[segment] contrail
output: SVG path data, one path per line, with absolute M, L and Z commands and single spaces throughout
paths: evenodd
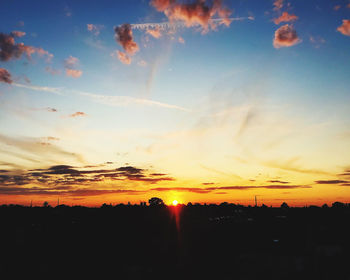
M 67 95 L 72 94 L 79 95 L 87 97 L 94 102 L 106 105 L 118 107 L 124 107 L 130 105 L 138 105 L 160 107 L 169 109 L 173 109 L 185 112 L 192 112 L 189 109 L 175 105 L 161 102 L 153 100 L 140 98 L 130 97 L 132 96 L 103 95 L 92 93 L 75 90 L 71 90 L 63 88 L 56 88 L 43 86 L 27 85 L 15 83 L 12 83 L 12 85 L 17 87 L 24 88 L 36 91 L 42 91 L 56 94 L 61 95 Z
M 160 30 L 166 30 L 179 28 L 183 28 L 187 27 L 186 23 L 177 21 L 178 22 L 172 22 L 166 21 L 168 22 L 150 23 L 134 24 L 130 24 L 131 28 L 135 30 L 143 30 L 154 29 L 156 28 Z M 254 17 L 250 16 L 246 17 L 242 17 L 228 18 L 228 20 L 233 21 L 254 20 Z M 213 19 L 209 20 L 209 24 L 212 23 L 218 23 L 222 21 L 224 19 L 219 18 L 217 19 Z M 200 26 L 200 24 L 198 23 L 193 23 L 192 27 L 193 26 Z

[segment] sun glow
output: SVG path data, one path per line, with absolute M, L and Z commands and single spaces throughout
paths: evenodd
M 178 205 L 178 201 L 177 200 L 173 200 L 172 203 L 173 206 L 177 206 Z

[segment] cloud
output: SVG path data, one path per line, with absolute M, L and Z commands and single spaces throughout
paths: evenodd
M 118 50 L 117 51 L 114 53 L 112 53 L 112 56 L 116 56 L 115 55 L 116 52 L 116 54 L 119 60 L 124 64 L 129 65 L 131 64 L 131 60 L 130 56 L 129 56 L 125 53 Z
M 314 36 L 310 36 L 309 38 L 310 42 L 314 45 L 315 48 L 319 48 L 322 44 L 326 43 L 326 40 L 323 38 L 319 36 L 315 37 Z
M 295 14 L 290 14 L 287 12 L 283 12 L 281 16 L 277 18 L 276 18 L 273 20 L 276 25 L 280 24 L 282 22 L 289 22 L 294 21 L 298 19 L 298 16 L 294 15 Z
M 341 5 L 337 5 L 332 8 L 336 11 L 338 11 L 341 7 Z
M 26 33 L 21 31 L 12 31 L 11 34 L 13 37 L 22 37 L 26 35 Z
M 0 82 L 11 84 L 13 81 L 11 75 L 6 69 L 2 68 L 0 68 Z
M 217 14 L 221 17 L 219 24 L 223 24 L 229 26 L 231 22 L 229 18 L 231 11 L 228 9 L 222 6 L 222 0 L 215 0 L 209 4 L 202 0 L 196 0 L 191 3 L 182 3 L 175 0 L 170 1 L 158 0 L 152 0 L 151 4 L 157 11 L 162 12 L 167 16 L 170 22 L 176 21 L 180 21 L 184 22 L 187 27 L 190 27 L 198 25 L 202 27 L 204 31 L 208 31 L 210 25 L 211 29 L 215 29 L 215 24 L 209 21 Z
M 287 24 L 282 26 L 275 31 L 275 34 L 273 42 L 273 46 L 276 48 L 286 47 L 290 47 L 295 45 L 301 42 L 294 28 Z
M 133 35 L 130 24 L 123 24 L 123 25 L 115 27 L 115 38 L 118 43 L 122 46 L 126 53 L 130 55 L 134 55 L 139 49 L 138 45 L 137 44 L 133 39 Z
M 13 85 L 17 87 L 26 88 L 32 90 L 39 91 L 43 91 L 53 93 L 60 95 L 62 94 L 62 89 L 60 88 L 47 87 L 43 86 L 27 85 L 23 84 L 13 83 Z
M 274 6 L 274 10 L 277 11 L 281 10 L 283 8 L 284 2 L 283 4 L 284 0 L 275 0 L 273 4 Z
M 66 69 L 66 75 L 74 78 L 78 78 L 81 77 L 82 73 L 82 71 L 81 70 L 71 69 Z
M 64 64 L 66 68 L 73 68 L 78 64 L 79 60 L 78 58 L 71 56 L 70 56 L 64 60 Z
M 103 27 L 103 25 L 97 25 L 91 24 L 87 24 L 87 30 L 94 34 L 96 36 L 98 36 L 99 35 L 101 30 Z
M 233 190 L 240 191 L 245 191 L 253 189 L 267 189 L 274 190 L 278 189 L 282 190 L 289 189 L 299 189 L 297 188 L 307 189 L 312 188 L 311 186 L 303 185 L 263 185 L 261 186 L 235 186 L 213 187 L 203 188 L 173 187 L 166 187 L 152 188 L 149 190 L 154 191 L 162 192 L 167 191 L 190 192 L 202 194 L 206 194 L 215 191 Z
M 47 107 L 46 110 L 49 112 L 57 112 L 57 109 L 51 107 Z
M 74 69 L 79 63 L 79 59 L 75 57 L 71 56 L 68 57 L 68 58 L 64 60 L 64 66 L 66 70 L 66 75 L 69 76 L 74 77 L 72 78 L 77 78 L 81 77 L 81 76 L 83 72 L 80 70 Z
M 49 61 L 50 60 L 52 59 L 53 55 L 43 49 L 25 45 L 22 43 L 15 44 L 15 37 L 20 34 L 16 32 L 18 31 L 14 31 L 15 33 L 8 34 L 0 33 L 0 61 L 7 61 L 20 58 L 22 54 L 26 54 L 27 58 L 30 59 L 32 54 L 37 52 L 40 56 L 47 55 Z
M 211 191 L 212 190 L 208 190 L 201 188 L 194 188 L 178 187 L 166 188 L 168 187 L 163 187 L 161 188 L 153 188 L 149 190 L 154 191 L 162 192 L 169 191 L 185 192 L 189 192 L 203 194 L 210 193 Z
M 337 175 L 340 176 L 350 176 L 350 169 L 345 169 L 343 173 Z
M 140 60 L 137 64 L 142 67 L 146 67 L 147 66 L 147 62 L 143 60 Z
M 5 195 L 38 195 L 51 196 L 49 195 L 58 196 L 78 197 L 95 196 L 117 194 L 136 195 L 145 193 L 145 191 L 136 190 L 118 189 L 96 189 L 92 188 L 84 189 L 74 189 L 68 186 L 66 187 L 7 187 L 0 187 L 0 194 Z
M 279 160 L 277 161 L 270 161 L 262 162 L 263 165 L 273 168 L 275 168 L 292 172 L 295 172 L 305 174 L 316 174 L 329 175 L 329 173 L 322 170 L 304 168 L 300 166 L 296 163 L 299 158 L 295 157 L 297 158 L 292 158 L 288 160 L 284 161 Z
M 4 154 L 9 154 L 15 157 L 22 159 L 33 162 L 54 162 L 63 157 L 63 158 L 80 162 L 84 162 L 83 157 L 79 154 L 68 152 L 53 144 L 48 146 L 44 146 L 40 144 L 40 138 L 30 137 L 13 137 L 0 134 L 0 146 L 6 148 L 0 151 Z
M 182 44 L 186 43 L 185 42 L 185 41 L 181 36 L 178 38 L 178 42 Z
M 57 75 L 61 73 L 61 71 L 53 68 L 51 66 L 47 66 L 45 69 L 45 71 L 51 74 L 52 75 Z
M 317 184 L 341 184 L 350 183 L 349 181 L 339 180 L 319 180 L 314 182 Z
M 346 19 L 345 18 L 342 22 L 342 25 L 337 28 L 337 32 L 338 31 L 344 35 L 346 36 L 350 36 L 350 20 Z
M 83 112 L 76 112 L 68 116 L 73 118 L 78 117 L 83 117 L 87 116 L 87 114 Z
M 171 109 L 174 109 L 182 111 L 189 112 L 189 110 L 185 108 L 178 106 L 160 102 L 147 99 L 133 98 L 134 97 L 124 96 L 117 96 L 99 95 L 85 92 L 81 92 L 79 91 L 75 93 L 77 93 L 83 96 L 89 97 L 90 98 L 94 101 L 98 103 L 104 104 L 110 106 L 118 106 L 139 105 L 153 106 Z
M 45 195 L 56 194 L 71 196 L 87 196 L 120 193 L 131 194 L 144 193 L 149 190 L 138 190 L 106 188 L 106 181 L 132 182 L 136 181 L 148 184 L 155 184 L 161 181 L 175 180 L 175 179 L 160 173 L 156 176 L 149 174 L 146 170 L 130 166 L 125 166 L 113 169 L 91 169 L 93 166 L 79 168 L 68 165 L 54 165 L 47 168 L 30 170 L 18 170 L 14 171 L 2 170 L 0 176 L 0 194 L 19 194 L 28 195 L 32 194 Z M 103 185 L 103 189 L 100 189 L 98 184 Z M 26 187 L 18 187 L 27 185 Z
M 36 52 L 39 56 L 43 57 L 41 56 L 47 56 L 47 62 L 51 62 L 52 58 L 53 58 L 53 54 L 52 54 L 45 50 L 41 48 L 36 48 Z
M 147 28 L 146 33 L 151 35 L 152 37 L 156 38 L 160 38 L 162 36 L 161 32 L 159 28 L 155 28 L 157 29 L 148 29 Z
M 177 1 L 175 0 L 152 0 L 151 2 L 151 6 L 152 4 L 156 9 L 156 10 L 160 12 L 164 12 L 167 9 L 173 4 Z
M 41 91 L 62 95 L 67 93 L 68 94 L 75 94 L 87 97 L 91 99 L 94 102 L 110 106 L 126 106 L 133 105 L 152 106 L 164 108 L 173 109 L 186 112 L 192 111 L 186 108 L 175 105 L 169 104 L 148 99 L 144 99 L 127 96 L 119 96 L 103 95 L 73 90 L 66 90 L 63 88 L 57 88 L 41 86 L 30 85 L 26 85 L 15 83 L 12 84 L 15 86 L 30 89 L 30 90 Z
M 290 182 L 277 180 L 270 180 L 267 182 L 272 183 L 287 184 L 291 183 Z

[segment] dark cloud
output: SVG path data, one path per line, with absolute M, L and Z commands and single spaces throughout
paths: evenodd
M 2 82 L 10 84 L 13 82 L 11 75 L 6 69 L 2 68 L 0 68 L 0 82 Z
M 46 110 L 49 112 L 57 112 L 57 109 L 51 107 L 47 107 Z
M 275 31 L 275 34 L 273 42 L 273 46 L 276 48 L 286 47 L 290 47 L 295 45 L 301 42 L 301 41 L 298 36 L 297 33 L 293 27 L 287 24 L 282 26 Z
M 70 186 L 76 190 L 75 194 L 83 187 L 91 187 L 94 183 L 103 182 L 105 179 L 115 181 L 127 181 L 131 182 L 134 181 L 152 184 L 155 184 L 162 181 L 173 181 L 175 179 L 160 173 L 156 176 L 147 173 L 146 170 L 130 166 L 126 166 L 113 169 L 91 169 L 91 166 L 79 168 L 69 165 L 55 165 L 45 169 L 21 170 L 4 172 L 0 176 L 0 186 L 4 187 L 25 185 L 29 184 L 34 185 L 39 184 L 49 188 L 50 191 L 55 190 L 60 186 Z
M 50 187 L 51 188 L 45 187 L 6 187 L 0 186 L 0 194 L 5 195 L 40 195 L 51 196 L 49 195 L 58 196 L 66 196 L 77 197 L 94 196 L 114 194 L 121 194 L 136 195 L 146 193 L 143 191 L 137 190 L 115 189 L 97 189 L 91 188 L 81 189 L 77 189 L 70 186 Z
M 349 181 L 339 180 L 319 180 L 314 182 L 317 184 L 339 184 L 350 183 Z
M 346 169 L 345 171 L 344 169 L 344 172 L 340 174 L 337 175 L 340 176 L 350 176 L 350 169 Z
M 126 167 L 122 167 L 115 169 L 118 171 L 126 173 L 132 175 L 137 174 L 141 174 L 143 171 L 143 169 L 132 167 L 134 166 L 124 166 Z
M 276 180 L 271 180 L 267 182 L 271 183 L 275 183 L 284 184 L 288 184 L 291 182 Z
M 24 54 L 26 55 L 28 59 L 30 59 L 32 54 L 35 53 L 39 54 L 40 56 L 47 55 L 48 60 L 52 59 L 53 55 L 43 49 L 25 45 L 22 43 L 15 44 L 15 37 L 19 37 L 17 36 L 21 34 L 17 32 L 14 33 L 8 34 L 0 33 L 0 61 L 8 61 L 12 59 L 17 59 L 21 57 L 23 53 Z
M 139 49 L 138 45 L 137 44 L 133 39 L 133 35 L 131 27 L 131 25 L 126 23 L 120 26 L 115 27 L 115 38 L 116 40 L 130 56 L 136 53 Z

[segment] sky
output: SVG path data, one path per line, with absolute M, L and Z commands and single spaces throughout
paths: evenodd
M 161 0 L 40 1 L 14 0 L 1 3 L 0 17 L 0 204 L 42 205 L 45 200 L 54 206 L 57 200 L 68 205 L 98 206 L 104 203 L 139 203 L 155 196 L 170 204 L 174 199 L 182 203 L 219 203 L 223 201 L 252 206 L 256 196 L 259 204 L 278 206 L 283 202 L 296 206 L 332 204 L 335 200 L 350 203 L 350 0 L 345 0 L 258 0 L 199 1 Z

